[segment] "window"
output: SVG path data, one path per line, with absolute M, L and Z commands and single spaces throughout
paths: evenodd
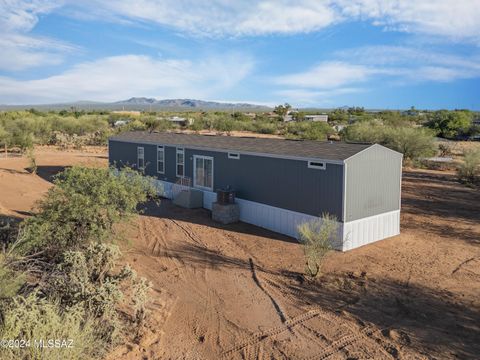
M 194 186 L 200 188 L 212 191 L 213 189 L 213 158 L 211 157 L 195 155 L 194 158 Z
M 228 158 L 231 159 L 240 159 L 240 154 L 238 153 L 230 153 L 229 151 L 228 156 Z
M 145 168 L 144 152 L 144 148 L 142 147 L 137 147 L 137 169 L 143 171 Z
M 326 163 L 324 162 L 322 162 L 308 161 L 308 168 L 324 170 L 326 169 Z
M 165 158 L 164 147 L 162 146 L 158 146 L 157 149 L 157 172 L 163 174 L 165 173 Z
M 184 173 L 185 157 L 184 150 L 183 148 L 177 148 L 176 153 L 176 173 L 177 177 L 184 177 L 185 174 Z

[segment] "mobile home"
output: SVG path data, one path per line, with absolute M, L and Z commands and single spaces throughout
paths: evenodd
M 172 186 L 181 179 L 189 178 L 193 187 L 203 192 L 203 206 L 209 210 L 216 199 L 216 190 L 229 187 L 236 191 L 236 200 L 240 208 L 240 220 L 293 237 L 297 237 L 297 225 L 302 222 L 317 218 L 324 213 L 334 215 L 339 223 L 339 250 L 347 250 L 399 234 L 400 224 L 402 154 L 376 144 L 355 144 L 349 143 L 275 139 L 172 133 L 126 132 L 109 139 L 109 163 L 118 167 L 131 166 L 143 171 L 146 175 L 154 177 L 162 196 L 172 198 Z

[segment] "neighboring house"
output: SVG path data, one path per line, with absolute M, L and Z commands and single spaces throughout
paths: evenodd
M 189 125 L 193 122 L 192 119 L 189 118 L 185 118 L 176 116 L 171 116 L 173 117 L 168 118 L 169 121 L 176 124 L 183 126 Z
M 379 145 L 241 137 L 166 133 L 126 132 L 109 139 L 109 163 L 118 167 L 128 165 L 143 169 L 146 175 L 155 177 L 161 195 L 171 197 L 172 185 L 184 177 L 192 179 L 192 186 L 204 192 L 203 206 L 209 210 L 216 199 L 215 190 L 230 187 L 236 191 L 236 201 L 240 207 L 240 220 L 293 237 L 297 237 L 297 225 L 304 221 L 318 218 L 323 213 L 333 214 L 338 220 L 340 242 L 336 248 L 347 250 L 399 234 L 400 228 L 400 206 L 402 163 L 403 155 Z
M 134 111 L 122 110 L 120 111 L 114 111 L 110 112 L 113 114 L 122 115 L 130 115 L 137 116 L 141 115 L 141 112 L 139 111 Z
M 328 115 L 324 114 L 320 114 L 322 115 L 305 115 L 304 118 L 305 121 L 313 121 L 328 122 Z
M 252 112 L 246 112 L 248 113 L 244 113 L 242 114 L 252 119 L 255 119 L 257 114 Z
M 129 121 L 125 120 L 118 120 L 114 123 L 114 127 L 120 127 L 125 125 L 128 124 Z

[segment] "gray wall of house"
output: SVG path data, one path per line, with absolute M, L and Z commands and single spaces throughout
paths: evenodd
M 374 145 L 346 160 L 346 171 L 347 175 L 346 188 L 346 193 L 345 222 L 351 221 L 400 209 L 400 200 L 402 168 L 402 155 L 379 145 Z
M 193 180 L 193 155 L 200 155 L 214 157 L 214 190 L 231 186 L 235 191 L 238 198 L 252 201 L 307 214 L 318 216 L 325 212 L 335 215 L 338 219 L 343 221 L 343 165 L 326 163 L 326 170 L 310 169 L 306 161 L 285 159 L 248 155 L 240 155 L 240 159 L 229 159 L 227 153 L 192 149 L 185 147 L 185 175 Z M 114 141 L 109 141 L 109 159 L 111 164 L 115 163 L 120 167 L 127 164 L 137 164 L 137 146 L 143 146 L 145 150 L 146 175 L 154 176 L 161 180 L 172 182 L 176 182 L 176 147 L 165 146 L 165 174 L 158 174 L 156 164 L 156 145 L 150 144 L 138 144 Z

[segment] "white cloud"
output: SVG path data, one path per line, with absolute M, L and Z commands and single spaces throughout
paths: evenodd
M 275 92 L 276 95 L 281 97 L 282 101 L 285 101 L 294 103 L 298 106 L 302 106 L 315 105 L 315 106 L 324 105 L 335 103 L 339 96 L 349 94 L 358 93 L 366 90 L 362 88 L 346 87 L 344 88 L 339 88 L 327 90 L 298 89 L 293 89 L 279 90 Z
M 460 79 L 464 79 L 480 77 L 480 54 L 468 56 L 459 56 L 454 54 L 435 51 L 427 48 L 420 48 L 400 46 L 367 46 L 338 52 L 334 55 L 345 61 L 353 59 L 357 65 L 367 67 L 371 69 L 371 75 L 381 75 L 402 77 L 411 81 L 454 81 Z
M 336 23 L 352 20 L 364 20 L 391 30 L 439 36 L 462 40 L 480 42 L 480 2 L 476 0 L 303 0 L 246 0 L 242 1 L 220 0 L 211 1 L 175 0 L 88 0 L 80 2 L 69 1 L 75 7 L 82 7 L 88 10 L 81 12 L 82 17 L 95 17 L 109 20 L 150 22 L 196 35 L 219 36 L 233 36 L 307 33 L 317 31 Z
M 0 27 L 6 32 L 12 32 L 16 31 L 27 32 L 33 29 L 38 21 L 40 15 L 48 13 L 62 5 L 64 1 L 46 0 L 5 0 L 0 3 Z
M 0 58 L 0 70 L 16 71 L 39 66 L 60 64 L 63 60 L 64 54 L 78 48 L 64 42 L 46 37 L 32 36 L 28 34 L 36 25 L 41 15 L 46 14 L 61 6 L 63 2 L 48 0 L 43 1 L 33 0 L 28 1 L 22 0 L 5 0 L 0 3 L 0 27 L 2 30 L 2 34 L 0 38 L 0 47 L 2 50 L 2 55 Z
M 273 83 L 284 87 L 275 93 L 291 101 L 305 104 L 322 101 L 324 102 L 333 97 L 354 92 L 365 92 L 374 79 L 377 85 L 394 86 L 424 82 L 450 82 L 462 79 L 469 79 L 480 78 L 480 54 L 467 57 L 421 49 L 398 46 L 369 46 L 340 51 L 333 54 L 334 60 L 318 64 L 303 72 L 282 75 L 272 79 Z
M 17 80 L 5 77 L 0 77 L 0 103 L 12 103 L 23 104 L 61 102 L 81 100 L 113 101 L 133 96 L 206 98 L 221 97 L 225 90 L 229 89 L 244 79 L 252 70 L 254 63 L 250 57 L 236 53 L 231 53 L 203 59 L 198 59 L 194 62 L 186 60 L 159 60 L 147 56 L 131 55 L 117 56 L 105 58 L 96 61 L 79 64 L 61 74 L 37 80 Z
M 480 2 L 476 0 L 394 0 L 387 1 L 383 0 L 336 0 L 337 4 L 340 8 L 343 15 L 349 18 L 356 18 L 370 20 L 376 25 L 383 26 L 387 29 L 432 35 L 450 37 L 456 39 L 467 39 L 480 43 Z
M 90 0 L 79 3 L 71 1 L 73 7 L 81 7 L 90 9 L 88 14 L 83 14 L 78 11 L 74 13 L 84 18 L 93 17 L 110 19 L 115 18 L 121 21 L 138 21 L 155 23 L 195 35 L 216 36 L 233 36 L 302 33 L 312 32 L 333 24 L 339 18 L 337 13 L 330 5 L 330 0 L 284 0 L 280 1 L 268 0 L 259 1 L 249 0 L 236 2 L 230 0 L 200 1 L 186 0 L 182 1 L 174 0 L 163 0 L 159 1 L 151 0 L 122 0 L 110 1 Z
M 323 62 L 304 72 L 297 73 L 280 76 L 274 79 L 275 84 L 299 87 L 307 88 L 326 89 L 336 88 L 346 84 L 365 81 L 371 72 L 371 70 L 364 66 L 351 64 L 344 62 L 334 61 L 336 62 Z

